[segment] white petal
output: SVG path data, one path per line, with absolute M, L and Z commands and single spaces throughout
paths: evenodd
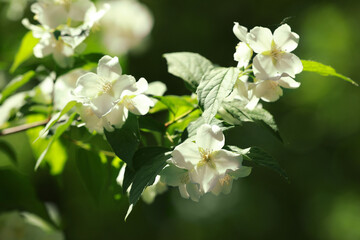
M 102 117 L 108 113 L 113 108 L 115 99 L 111 95 L 107 94 L 102 94 L 98 96 L 97 96 L 91 100 L 92 105 L 91 106 L 98 117 Z
M 173 162 L 177 167 L 184 168 L 189 170 L 193 169 L 194 166 L 198 164 L 201 159 L 201 156 L 198 147 L 195 143 L 188 141 L 185 142 L 177 146 L 172 153 L 172 158 Z
M 83 75 L 77 80 L 76 87 L 74 91 L 74 94 L 78 96 L 86 97 L 91 98 L 95 97 L 99 92 L 101 90 L 103 83 L 99 76 L 95 74 L 90 72 Z
M 216 166 L 216 169 L 219 174 L 223 174 L 228 170 L 237 170 L 241 165 L 242 158 L 239 154 L 225 150 L 220 150 L 212 154 L 212 158 Z
M 172 164 L 169 164 L 162 170 L 160 174 L 161 176 L 161 181 L 166 183 L 167 185 L 172 186 L 179 186 L 182 184 L 184 184 L 190 181 L 188 174 L 188 171 L 185 169 L 179 168 Z
M 40 41 L 33 49 L 34 56 L 38 58 L 42 58 L 49 55 L 53 52 L 54 49 L 50 42 L 50 39 L 41 39 Z
M 165 84 L 159 81 L 155 81 L 148 84 L 148 91 L 147 89 L 145 93 L 157 96 L 164 96 L 162 95 L 166 92 L 167 88 Z
M 224 146 L 225 142 L 225 138 L 223 134 L 221 129 L 216 125 L 202 124 L 197 131 L 196 140 L 196 142 L 197 146 L 203 149 L 211 152 L 214 151 L 219 150 Z
M 65 6 L 61 4 L 51 3 L 42 2 L 38 2 L 31 5 L 31 11 L 35 14 L 36 18 L 41 24 L 41 25 L 46 26 L 52 29 L 54 29 L 58 27 L 58 26 L 62 24 L 66 24 L 67 18 L 67 12 Z
M 110 81 L 109 82 L 113 81 L 117 79 L 121 76 L 122 72 L 121 65 L 120 67 L 119 61 L 117 57 L 111 58 L 111 57 L 107 55 L 103 57 L 99 60 L 97 71 L 97 74 L 106 81 Z
M 283 24 L 274 31 L 274 40 L 276 44 L 282 51 L 289 52 L 293 51 L 298 45 L 299 40 L 299 36 L 296 33 L 292 32 L 290 26 L 286 24 Z
M 278 82 L 281 87 L 288 88 L 292 89 L 297 88 L 300 86 L 300 83 L 296 81 L 290 77 L 282 77 L 282 78 L 278 80 Z
M 131 99 L 131 106 L 129 107 L 128 108 L 129 111 L 136 115 L 143 115 L 147 114 L 151 106 L 154 106 L 154 102 L 148 97 L 142 94 L 136 96 Z
M 148 89 L 148 83 L 145 78 L 140 78 L 136 84 L 137 91 L 135 92 L 138 94 L 146 92 Z
M 260 27 L 254 27 L 247 36 L 247 42 L 253 50 L 257 53 L 261 53 L 265 51 L 271 50 L 271 45 L 273 38 L 272 34 L 270 30 L 271 29 Z
M 253 71 L 254 73 L 256 78 L 260 80 L 269 80 L 267 79 L 277 80 L 281 77 L 282 73 L 274 64 L 272 57 L 267 55 L 257 54 L 253 60 Z
M 248 31 L 246 27 L 239 25 L 239 23 L 238 22 L 234 22 L 233 32 L 237 38 L 241 41 L 246 43 L 247 41 L 246 37 L 248 33 Z
M 129 75 L 121 75 L 113 84 L 112 88 L 114 93 L 114 97 L 117 98 L 121 98 L 126 95 L 132 95 L 132 93 L 136 91 L 136 85 L 135 87 L 136 81 L 136 80 L 133 76 Z M 129 91 L 130 93 L 128 94 L 124 91 Z
M 279 73 L 283 75 L 282 76 L 287 75 L 293 78 L 295 78 L 295 75 L 300 73 L 303 69 L 303 66 L 300 59 L 295 55 L 291 53 L 283 53 L 276 63 L 276 68 Z
M 186 189 L 190 197 L 190 199 L 196 202 L 200 201 L 199 200 L 202 195 L 201 191 L 199 189 L 198 185 L 193 183 L 189 183 L 187 184 L 186 185 Z
M 121 105 L 117 105 L 113 107 L 110 112 L 109 112 L 104 116 L 107 121 L 110 123 L 108 124 L 114 126 L 117 128 L 121 128 L 125 122 L 128 116 L 128 110 Z
M 251 172 L 252 168 L 250 167 L 245 166 L 241 166 L 240 169 L 238 169 L 234 171 L 228 172 L 228 176 L 229 174 L 232 178 L 236 179 L 249 176 Z
M 186 188 L 186 184 L 182 184 L 180 185 L 179 186 L 179 191 L 181 196 L 186 199 L 189 199 L 189 195 Z
M 252 56 L 253 52 L 251 48 L 245 43 L 244 42 L 240 42 L 237 46 L 236 48 L 236 52 L 234 54 L 234 60 L 237 61 L 238 61 L 238 63 L 237 67 L 247 67 Z
M 71 3 L 68 15 L 68 17 L 72 19 L 73 20 L 80 21 L 78 22 L 84 21 L 86 13 L 89 11 L 94 10 L 94 8 L 96 12 L 96 10 L 95 6 L 91 1 L 87 0 L 84 0 L 80 1 L 74 1 Z
M 256 87 L 254 91 L 254 93 L 256 96 L 256 97 L 260 98 L 265 101 L 269 102 L 273 102 L 279 99 L 280 96 L 282 96 L 283 92 L 279 85 L 278 86 L 278 82 L 274 80 L 263 80 L 265 81 L 261 81 Z
M 210 190 L 213 179 L 214 178 L 217 176 L 217 171 L 213 168 L 208 165 L 209 164 L 206 164 L 199 166 L 195 169 L 197 170 L 189 171 L 189 173 L 191 181 L 196 183 L 200 184 L 200 189 L 205 193 L 206 193 Z
M 103 123 L 102 119 L 98 118 L 90 107 L 86 106 L 80 105 L 76 107 L 78 107 L 78 111 L 82 120 L 84 121 L 86 126 L 89 130 L 91 132 L 95 131 L 101 134 L 102 132 L 103 134 Z

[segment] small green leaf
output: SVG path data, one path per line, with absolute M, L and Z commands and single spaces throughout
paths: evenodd
M 228 120 L 228 122 L 237 125 L 241 125 L 242 122 L 253 122 L 261 126 L 262 126 L 268 130 L 276 137 L 282 142 L 283 142 L 273 116 L 266 110 L 262 108 L 257 108 L 250 110 L 246 108 L 244 103 L 238 100 L 235 100 L 230 102 L 223 102 L 223 107 L 226 113 L 228 114 L 237 121 L 229 120 L 224 114 L 224 120 Z
M 107 170 L 106 165 L 102 163 L 101 158 L 97 152 L 89 151 L 79 148 L 76 151 L 76 164 L 81 177 L 86 187 L 90 194 L 95 200 L 97 202 L 99 202 L 106 182 L 107 177 Z
M 240 71 L 238 68 L 225 68 L 219 67 L 213 69 L 206 74 L 201 81 L 197 91 L 200 108 L 201 106 L 204 110 L 203 117 L 208 124 L 217 113 L 224 99 L 230 94 L 239 75 Z
M 120 129 L 116 129 L 112 132 L 109 132 L 104 129 L 105 134 L 106 138 L 116 155 L 122 160 L 127 163 L 130 168 L 133 168 L 133 157 L 140 143 L 140 136 L 138 119 L 136 115 L 130 113 L 124 125 Z
M 351 79 L 341 74 L 337 73 L 335 69 L 330 66 L 325 65 L 321 63 L 315 61 L 305 60 L 301 60 L 303 65 L 303 71 L 312 72 L 317 73 L 323 76 L 333 76 L 338 77 L 357 86 L 360 85 Z
M 3 90 L 0 97 L 0 103 L 1 105 L 4 101 L 6 99 L 17 90 L 28 82 L 35 76 L 35 72 L 33 71 L 28 71 L 28 72 L 22 75 L 16 77 L 8 83 L 4 89 Z
M 62 111 L 55 114 L 52 117 L 45 127 L 45 128 L 41 130 L 39 136 L 35 141 L 35 142 L 40 138 L 44 137 L 52 126 L 53 126 L 59 121 L 61 117 L 67 113 L 75 106 L 77 102 L 75 101 L 69 101 L 63 109 Z
M 142 193 L 147 186 L 152 185 L 156 177 L 165 166 L 167 161 L 171 156 L 168 148 L 158 147 L 149 147 L 145 148 L 139 149 L 136 153 L 134 157 L 134 163 L 135 175 L 129 177 L 133 177 L 131 189 L 129 194 L 129 198 L 130 204 L 135 204 L 139 199 Z
M 19 66 L 24 62 L 30 58 L 33 54 L 33 48 L 38 44 L 39 40 L 39 39 L 33 37 L 33 35 L 31 31 L 29 31 L 23 38 L 19 49 L 16 55 L 13 63 L 10 70 L 11 73 L 14 73 Z
M 17 159 L 16 154 L 14 150 L 10 144 L 5 141 L 0 141 L 0 152 L 2 152 L 8 156 L 8 157 L 16 167 L 17 164 Z
M 189 111 L 196 107 L 196 106 L 193 99 L 190 98 L 192 97 L 186 96 L 179 96 L 169 95 L 167 96 L 154 96 L 154 98 L 158 99 L 161 103 L 165 105 L 172 114 L 172 118 L 174 119 Z
M 44 158 L 55 141 L 58 140 L 61 135 L 69 128 L 73 121 L 76 115 L 76 113 L 73 113 L 67 120 L 67 121 L 59 125 L 56 129 L 54 135 L 52 136 L 50 141 L 48 145 L 44 151 L 41 154 L 37 161 L 35 166 L 35 170 L 39 167 L 41 163 Z
M 207 59 L 196 53 L 186 52 L 178 52 L 176 53 L 169 53 L 163 55 L 167 62 L 168 66 L 168 72 L 175 76 L 179 77 L 185 81 L 193 92 L 195 92 L 198 86 L 203 75 L 210 71 L 213 67 L 212 63 Z
M 236 152 L 242 155 L 243 156 L 243 160 L 252 162 L 257 165 L 261 166 L 266 167 L 276 172 L 282 176 L 286 181 L 290 181 L 284 169 L 282 169 L 279 163 L 271 156 L 263 150 L 260 148 L 256 147 L 252 147 L 249 149 L 241 149 L 235 146 L 225 146 L 228 148 L 232 151 Z

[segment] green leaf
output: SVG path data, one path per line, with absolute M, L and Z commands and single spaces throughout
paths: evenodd
M 272 115 L 266 110 L 262 108 L 256 108 L 252 110 L 247 109 L 244 103 L 238 100 L 234 100 L 230 102 L 223 102 L 223 107 L 225 111 L 222 115 L 224 119 L 228 122 L 237 125 L 241 125 L 242 122 L 253 122 L 263 127 L 268 130 L 276 137 L 282 142 L 283 142 L 274 119 Z M 228 116 L 226 115 L 230 115 L 230 119 Z
M 341 74 L 337 73 L 335 69 L 330 66 L 325 65 L 321 63 L 315 61 L 305 60 L 301 60 L 303 65 L 303 71 L 312 72 L 317 73 L 323 76 L 334 76 L 340 78 L 357 86 L 358 86 L 358 83 L 357 83 L 351 79 Z
M 38 44 L 39 40 L 39 39 L 33 37 L 33 35 L 31 31 L 29 31 L 23 38 L 19 49 L 16 55 L 13 63 L 10 69 L 10 73 L 14 73 L 19 66 L 24 62 L 30 58 L 33 54 L 33 48 Z
M 201 125 L 205 124 L 205 120 L 202 116 L 195 121 L 191 122 L 186 129 L 182 136 L 182 141 L 184 141 L 188 138 L 195 136 L 197 132 L 197 130 Z M 211 125 L 215 125 L 219 126 L 222 130 L 223 131 L 225 131 L 232 128 L 234 126 L 228 125 L 223 121 L 220 120 L 216 118 L 214 118 L 208 123 Z
M 196 107 L 194 100 L 191 97 L 187 96 L 179 96 L 170 95 L 166 96 L 154 96 L 154 98 L 158 99 L 161 103 L 165 105 L 172 114 L 172 119 L 178 118 L 179 117 L 188 112 Z
M 44 158 L 55 141 L 58 140 L 61 135 L 69 128 L 73 121 L 76 115 L 76 113 L 73 113 L 67 120 L 67 121 L 61 124 L 59 124 L 55 131 L 54 135 L 52 136 L 50 141 L 48 145 L 44 151 L 41 154 L 37 161 L 35 166 L 35 170 L 39 167 L 41 163 Z
M 17 165 L 17 159 L 16 154 L 14 150 L 11 146 L 10 144 L 5 141 L 0 141 L 0 152 L 2 152 L 7 155 L 10 160 L 11 160 L 14 165 Z
M 249 149 L 241 149 L 235 146 L 225 146 L 228 148 L 232 151 L 236 152 L 242 155 L 243 156 L 243 160 L 252 162 L 256 165 L 266 167 L 276 172 L 282 176 L 286 181 L 290 181 L 284 169 L 282 169 L 279 163 L 271 156 L 263 150 L 260 148 L 256 147 L 252 147 Z
M 116 155 L 123 161 L 127 163 L 130 168 L 133 168 L 133 157 L 140 143 L 140 138 L 139 125 L 138 121 L 137 116 L 134 115 L 130 113 L 124 125 L 120 129 L 116 129 L 112 132 L 109 132 L 104 129 L 105 134 L 106 138 Z
M 59 112 L 53 115 L 52 117 L 43 130 L 41 130 L 39 136 L 35 141 L 35 142 L 40 138 L 44 137 L 52 126 L 53 126 L 59 121 L 61 117 L 67 113 L 75 106 L 77 102 L 75 101 L 71 101 L 69 102 L 68 102 L 61 112 Z
M 198 96 L 199 104 L 204 110 L 203 117 L 208 124 L 216 114 L 220 107 L 224 99 L 230 94 L 239 75 L 240 71 L 238 68 L 225 68 L 219 67 L 213 69 L 205 75 L 201 81 L 197 91 Z
M 168 66 L 168 72 L 184 80 L 188 85 L 193 92 L 195 92 L 199 84 L 202 77 L 209 71 L 213 68 L 213 64 L 207 59 L 196 53 L 186 52 L 179 52 L 175 53 L 169 53 L 163 55 L 167 62 Z
M 146 148 L 139 149 L 136 153 L 134 157 L 134 164 L 135 174 L 131 177 L 133 177 L 131 189 L 129 194 L 129 198 L 130 204 L 135 204 L 139 199 L 142 193 L 147 186 L 152 185 L 156 177 L 165 166 L 167 161 L 171 156 L 168 148 L 158 147 L 148 147 Z M 124 181 L 128 181 L 125 179 L 124 177 Z
M 102 163 L 101 156 L 97 152 L 89 151 L 79 148 L 76 151 L 76 164 L 81 177 L 86 187 L 90 194 L 95 200 L 98 204 L 100 199 L 106 182 L 107 177 L 107 171 L 106 164 Z
M 22 75 L 16 77 L 8 83 L 4 89 L 3 90 L 0 97 L 0 103 L 1 105 L 4 101 L 6 99 L 17 90 L 28 82 L 35 76 L 35 72 L 33 71 L 28 71 L 28 72 Z

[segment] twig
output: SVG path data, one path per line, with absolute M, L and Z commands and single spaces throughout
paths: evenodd
M 47 119 L 45 120 L 44 120 L 36 122 L 25 124 L 14 127 L 4 129 L 0 131 L 0 136 L 3 136 L 13 134 L 20 132 L 25 131 L 29 129 L 37 127 L 46 125 L 50 120 L 51 119 Z
M 198 109 L 196 108 L 194 108 L 190 110 L 181 115 L 173 120 L 170 121 L 164 124 L 166 125 L 163 126 L 167 127 L 172 124 L 179 120 L 180 120 L 196 110 Z

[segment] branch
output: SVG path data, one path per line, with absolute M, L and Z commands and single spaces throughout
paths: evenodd
M 10 135 L 13 134 L 37 127 L 46 125 L 50 120 L 51 119 L 47 119 L 40 121 L 26 124 L 17 126 L 15 127 L 7 128 L 0 131 L 0 136 Z M 61 122 L 60 120 L 59 122 Z

